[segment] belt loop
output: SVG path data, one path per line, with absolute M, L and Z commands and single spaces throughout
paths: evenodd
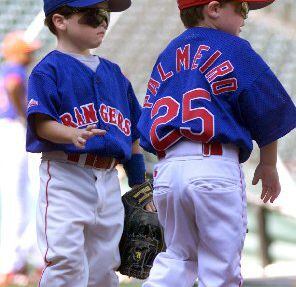
M 114 168 L 116 164 L 114 163 L 116 163 L 116 159 L 114 158 L 112 158 L 111 165 L 110 164 L 110 169 L 113 169 Z
M 159 160 L 165 157 L 166 155 L 166 154 L 165 150 L 161 151 L 157 151 L 156 153 Z
M 215 142 L 211 144 L 211 155 L 217 155 L 222 156 L 223 154 L 223 149 L 222 144 L 218 142 Z
M 223 155 L 223 151 L 222 144 L 218 142 L 213 142 L 215 143 L 203 143 L 202 146 L 203 152 L 203 156 L 208 156 L 206 157 L 213 155 L 217 155 L 221 156 Z
M 202 153 L 204 157 L 209 157 L 211 154 L 211 144 L 209 143 L 202 143 Z

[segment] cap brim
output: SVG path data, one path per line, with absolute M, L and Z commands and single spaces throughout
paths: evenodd
M 248 2 L 250 10 L 255 10 L 263 8 L 273 3 L 276 0 L 258 1 L 254 0 L 256 1 L 245 1 Z
M 109 3 L 109 7 L 112 12 L 119 12 L 123 11 L 127 9 L 131 6 L 131 0 L 109 0 L 108 3 Z
M 108 0 L 108 5 L 111 12 L 119 12 L 123 11 L 127 9 L 131 6 L 131 0 Z M 78 0 L 70 3 L 67 3 L 68 6 L 73 7 L 86 7 L 101 3 L 101 2 L 105 2 L 105 0 Z

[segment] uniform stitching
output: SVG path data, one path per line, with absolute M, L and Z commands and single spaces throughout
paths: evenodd
M 49 169 L 50 171 L 50 161 L 47 161 L 47 169 L 48 179 L 46 185 L 46 209 L 44 217 L 45 219 L 45 229 L 44 229 L 46 241 L 47 248 L 46 251 L 44 258 L 46 265 L 42 272 L 41 277 L 39 281 L 39 282 L 38 286 L 40 287 L 41 281 L 44 273 L 46 269 L 46 268 L 50 266 L 52 262 L 47 260 L 47 255 L 49 248 L 48 240 L 47 235 L 47 221 L 48 215 L 47 217 L 48 211 L 49 202 L 48 199 L 48 189 L 49 183 L 51 179 L 52 178 Z
M 242 232 L 244 229 L 244 218 L 245 220 L 244 211 L 244 189 L 242 175 L 242 171 L 240 165 L 239 166 L 240 176 L 241 188 L 242 204 Z M 241 272 L 241 261 L 239 263 L 240 269 L 240 278 L 239 287 L 241 287 L 243 282 L 243 278 Z M 241 247 L 240 256 L 239 254 L 240 260 L 241 260 L 242 249 Z M 242 242 L 241 243 L 243 248 L 243 246 L 244 241 L 242 238 Z

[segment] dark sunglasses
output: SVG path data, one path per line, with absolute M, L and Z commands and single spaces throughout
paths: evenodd
M 247 2 L 242 2 L 240 6 L 240 11 L 239 11 L 241 15 L 242 15 L 244 19 L 247 19 L 248 17 L 249 10 L 249 6 Z
M 82 14 L 82 15 L 78 22 L 80 24 L 91 26 L 91 27 L 96 28 L 102 24 L 105 21 L 107 25 L 108 26 L 110 22 L 110 11 L 106 9 L 100 8 L 93 8 L 87 7 L 85 8 L 71 7 L 71 10 L 72 14 Z

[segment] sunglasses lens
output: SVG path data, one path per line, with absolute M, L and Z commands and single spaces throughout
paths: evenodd
M 242 2 L 241 5 L 241 13 L 244 19 L 247 19 L 248 17 L 249 10 L 249 6 L 247 2 Z
M 96 28 L 101 25 L 104 21 L 109 25 L 110 19 L 110 13 L 107 11 L 103 9 L 95 9 L 91 8 L 84 12 L 83 13 L 83 14 L 79 21 L 79 24 L 82 24 L 90 26 L 94 28 Z
M 106 25 L 109 25 L 110 19 L 110 12 L 109 12 L 105 10 L 99 9 L 101 10 L 97 10 L 97 15 L 98 19 L 103 19 L 100 21 L 104 21 L 108 24 Z

